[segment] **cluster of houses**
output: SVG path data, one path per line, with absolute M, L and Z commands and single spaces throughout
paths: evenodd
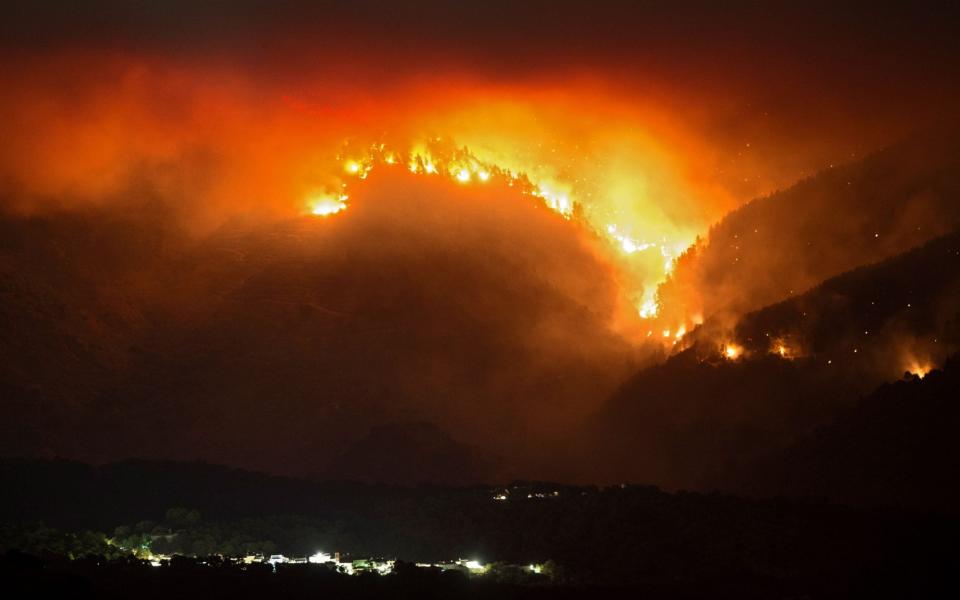
M 331 566 L 337 571 L 344 574 L 351 575 L 366 572 L 371 572 L 377 574 L 384 575 L 392 573 L 396 560 L 367 558 L 343 561 L 339 552 L 332 555 L 322 552 L 318 552 L 308 557 L 287 557 L 281 554 L 272 555 L 267 558 L 260 556 L 247 556 L 242 559 L 247 565 L 256 562 L 272 564 L 276 570 L 276 564 L 327 564 Z
M 232 562 L 245 565 L 260 564 L 270 564 L 276 572 L 277 565 L 286 564 L 305 564 L 328 565 L 338 572 L 348 575 L 367 573 L 386 575 L 392 573 L 397 562 L 393 559 L 371 558 L 361 558 L 343 561 L 339 552 L 332 554 L 319 552 L 307 557 L 288 557 L 282 554 L 266 555 L 249 555 L 237 558 L 224 558 Z M 459 559 L 455 561 L 432 563 L 414 563 L 417 568 L 461 571 L 470 575 L 481 575 L 488 571 L 488 566 L 475 559 Z M 150 565 L 158 567 L 170 561 L 170 556 L 155 554 L 150 557 Z M 519 567 L 534 574 L 541 574 L 542 565 L 532 564 Z

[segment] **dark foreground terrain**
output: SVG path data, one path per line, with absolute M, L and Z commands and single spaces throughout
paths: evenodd
M 0 561 L 4 587 L 18 597 L 39 594 L 52 594 L 56 597 L 87 598 L 173 598 L 192 597 L 215 598 L 317 598 L 324 597 L 347 598 L 380 598 L 391 597 L 414 598 L 537 598 L 580 597 L 615 591 L 574 586 L 526 585 L 494 581 L 472 580 L 458 572 L 429 572 L 411 567 L 396 574 L 384 576 L 370 575 L 353 577 L 335 573 L 323 566 L 313 565 L 281 566 L 274 574 L 269 567 L 241 570 L 235 567 L 203 567 L 189 560 L 181 560 L 174 566 L 157 568 L 132 560 L 101 562 L 93 558 L 71 561 L 60 559 L 41 559 L 24 555 L 8 555 Z
M 960 520 L 946 513 L 848 507 L 819 501 L 753 500 L 718 494 L 668 493 L 646 486 L 593 487 L 521 482 L 502 487 L 377 486 L 288 479 L 195 463 L 126 462 L 96 467 L 65 461 L 3 460 L 0 545 L 3 586 L 19 595 L 47 590 L 61 595 L 97 597 L 444 597 L 592 597 L 639 593 L 649 597 L 814 598 L 890 595 L 933 597 L 957 586 L 954 576 L 960 569 L 953 547 L 960 531 Z M 392 575 L 341 575 L 322 564 L 238 565 L 222 558 L 250 555 L 308 556 L 320 550 L 350 556 L 395 558 L 398 562 Z M 450 561 L 476 557 L 491 567 L 482 575 L 418 568 L 413 563 Z M 544 564 L 544 572 L 535 575 L 510 566 Z M 141 559 L 172 556 L 155 567 Z

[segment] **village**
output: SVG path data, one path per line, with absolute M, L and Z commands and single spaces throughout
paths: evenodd
M 372 557 L 355 558 L 343 557 L 338 551 L 333 554 L 318 551 L 312 555 L 288 557 L 282 554 L 264 555 L 256 554 L 239 557 L 226 557 L 218 555 L 204 558 L 196 557 L 193 562 L 202 566 L 230 565 L 243 568 L 255 565 L 268 565 L 275 574 L 279 568 L 287 568 L 300 565 L 310 565 L 323 566 L 343 575 L 358 575 L 362 574 L 387 575 L 393 573 L 398 561 L 392 558 Z M 491 564 L 485 564 L 476 559 L 458 559 L 452 561 L 431 563 L 425 562 L 413 563 L 414 568 L 438 572 L 455 571 L 470 576 L 482 576 L 491 569 Z M 544 564 L 533 564 L 519 565 L 496 563 L 498 569 L 524 573 L 530 575 L 541 575 L 544 571 Z M 145 558 L 152 567 L 164 567 L 186 558 L 181 555 L 151 554 Z

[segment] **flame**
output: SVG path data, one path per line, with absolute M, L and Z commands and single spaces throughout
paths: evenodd
M 511 187 L 517 187 L 523 193 L 541 200 L 548 208 L 570 219 L 581 202 L 571 195 L 571 185 L 560 182 L 539 183 L 525 173 L 513 170 L 494 163 L 482 161 L 464 147 L 453 151 L 444 150 L 435 144 L 421 144 L 415 144 L 406 155 L 396 150 L 387 150 L 384 144 L 372 145 L 365 154 L 346 159 L 343 163 L 343 171 L 364 180 L 375 167 L 392 167 L 402 162 L 411 173 L 441 175 L 462 184 L 477 182 L 485 183 L 497 177 L 501 178 Z M 663 258 L 663 276 L 669 275 L 673 268 L 674 257 L 688 246 L 686 241 L 671 245 L 665 240 L 661 243 L 636 239 L 622 232 L 623 228 L 614 222 L 606 226 L 606 235 L 620 251 L 628 255 L 658 247 Z M 652 297 L 653 285 L 638 310 L 645 319 L 656 316 L 656 304 Z
M 411 173 L 421 175 L 438 175 L 462 185 L 481 184 L 498 180 L 528 196 L 538 199 L 547 207 L 570 221 L 583 205 L 579 198 L 572 195 L 574 186 L 552 178 L 548 181 L 537 181 L 527 174 L 480 158 L 465 147 L 459 148 L 443 143 L 443 138 L 435 138 L 429 141 L 413 144 L 408 152 L 389 147 L 384 143 L 372 144 L 362 151 L 342 158 L 342 171 L 349 177 L 338 181 L 342 190 L 352 185 L 348 180 L 364 180 L 375 169 L 404 165 Z M 579 221 L 608 239 L 612 248 L 627 259 L 657 247 L 662 261 L 662 274 L 651 282 L 646 282 L 638 286 L 643 290 L 637 305 L 637 315 L 643 319 L 655 319 L 660 309 L 655 293 L 657 284 L 671 272 L 676 258 L 687 246 L 687 240 L 671 243 L 665 238 L 658 242 L 637 239 L 626 233 L 628 227 L 618 223 L 609 223 L 602 229 L 596 229 L 586 220 Z M 308 213 L 318 216 L 327 216 L 345 210 L 347 194 L 338 199 L 326 198 L 308 200 Z M 662 337 L 680 339 L 688 329 L 681 324 L 676 334 L 667 333 Z
M 722 346 L 721 350 L 724 357 L 729 360 L 736 360 L 742 355 L 743 351 L 742 347 L 733 343 L 727 343 Z
M 651 319 L 656 317 L 659 311 L 654 289 L 651 288 L 645 291 L 638 311 L 641 318 L 646 319 Z
M 37 76 L 3 78 L 5 111 L 20 116 L 5 133 L 15 151 L 0 158 L 0 179 L 25 190 L 25 211 L 62 195 L 91 204 L 120 195 L 130 173 L 139 174 L 142 165 L 189 165 L 196 148 L 209 149 L 224 176 L 210 177 L 207 202 L 190 204 L 189 225 L 197 231 L 209 231 L 233 212 L 286 217 L 292 212 L 320 217 L 341 213 L 349 204 L 339 194 L 357 199 L 356 188 L 380 169 L 389 168 L 448 179 L 459 185 L 507 185 L 589 232 L 621 288 L 616 319 L 641 332 L 678 328 L 679 322 L 638 323 L 665 311 L 652 295 L 680 254 L 709 224 L 735 204 L 733 195 L 711 183 L 716 151 L 666 102 L 638 103 L 634 97 L 590 80 L 495 83 L 470 77 L 398 80 L 377 94 L 350 85 L 331 95 L 332 84 L 276 83 L 242 75 L 217 77 L 209 65 L 183 65 L 143 56 L 135 60 L 96 53 L 83 58 L 45 59 L 18 68 Z M 61 101 L 64 74 L 86 70 L 100 74 Z
M 664 245 L 665 246 L 661 246 L 661 254 L 664 259 L 664 274 L 669 275 L 672 273 L 674 265 L 674 258 L 668 247 Z
M 632 254 L 636 252 L 641 252 L 657 246 L 655 243 L 641 242 L 619 233 L 617 224 L 609 224 L 607 228 L 607 232 L 612 238 L 618 242 L 623 252 L 627 254 Z
M 795 357 L 795 353 L 794 349 L 787 341 L 785 337 L 777 337 L 772 340 L 770 348 L 770 353 L 775 354 L 784 359 L 791 359 Z
M 932 370 L 932 366 L 928 363 L 924 363 L 914 360 L 907 365 L 906 371 L 919 378 L 922 379 Z
M 323 217 L 329 216 L 341 212 L 347 208 L 346 200 L 350 197 L 344 193 L 336 197 L 324 196 L 317 197 L 308 202 L 308 209 L 310 214 Z

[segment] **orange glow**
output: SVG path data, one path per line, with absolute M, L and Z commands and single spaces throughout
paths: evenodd
M 554 179 L 550 184 L 534 182 L 527 173 L 483 160 L 466 147 L 459 148 L 438 138 L 412 144 L 409 152 L 390 147 L 385 143 L 371 144 L 362 152 L 351 150 L 352 157 L 343 163 L 343 171 L 364 181 L 375 170 L 393 167 L 402 162 L 411 173 L 437 175 L 463 185 L 486 182 L 496 179 L 539 201 L 565 219 L 572 220 L 577 212 L 577 225 L 610 242 L 607 249 L 627 272 L 623 280 L 625 285 L 624 295 L 641 297 L 636 302 L 636 315 L 643 319 L 654 319 L 660 309 L 655 296 L 656 284 L 671 271 L 674 259 L 685 247 L 683 243 L 644 242 L 630 238 L 621 232 L 635 227 L 631 224 L 610 223 L 601 229 L 589 217 L 591 195 L 587 193 L 584 200 L 572 196 L 576 187 Z M 334 214 L 346 207 L 327 202 L 319 207 L 311 204 L 309 211 L 316 215 Z M 686 333 L 686 325 L 681 325 L 676 334 L 668 334 L 663 337 L 679 339 Z M 651 262 L 639 254 L 651 248 L 658 250 Z M 348 189 L 354 185 L 349 179 L 335 179 L 340 188 Z M 657 254 L 662 261 L 662 272 L 657 269 Z M 632 274 L 632 269 L 644 269 Z
M 317 216 L 329 216 L 341 212 L 347 208 L 346 200 L 349 198 L 344 194 L 337 197 L 321 196 L 313 199 L 308 202 L 308 209 L 311 214 Z
M 658 306 L 656 300 L 653 296 L 653 288 L 651 288 L 649 292 L 644 294 L 644 296 L 640 304 L 639 311 L 639 316 L 643 319 L 651 319 L 657 316 L 658 310 Z
M 906 371 L 922 379 L 932 370 L 932 366 L 927 363 L 921 363 L 918 361 L 913 361 L 907 366 Z
M 729 360 L 736 360 L 741 356 L 743 351 L 742 347 L 732 343 L 726 343 L 722 348 L 722 352 L 724 357 Z
M 775 354 L 782 358 L 787 359 L 795 358 L 795 349 L 789 344 L 785 338 L 779 337 L 773 339 L 770 348 L 770 353 Z
M 187 190 L 201 182 L 204 201 L 183 201 L 184 217 L 192 231 L 209 231 L 235 213 L 280 219 L 295 214 L 326 216 L 342 212 L 348 204 L 339 197 L 349 195 L 379 168 L 407 168 L 411 173 L 437 175 L 463 185 L 505 184 L 565 218 L 595 245 L 617 275 L 622 304 L 631 308 L 635 320 L 656 318 L 661 308 L 655 296 L 656 287 L 672 270 L 677 256 L 714 220 L 734 204 L 728 193 L 704 182 L 710 169 L 707 146 L 660 109 L 593 83 L 577 82 L 556 88 L 545 83 L 501 86 L 478 82 L 423 81 L 393 85 L 380 101 L 347 87 L 336 104 L 312 89 L 272 89 L 269 84 L 192 67 L 97 56 L 74 59 L 60 58 L 32 65 L 31 77 L 4 77 L 0 83 L 18 89 L 0 99 L 0 107 L 19 118 L 0 131 L 17 152 L 0 155 L 0 180 L 13 182 L 31 204 L 19 208 L 27 212 L 41 210 L 51 197 L 61 202 L 97 203 L 116 196 L 144 172 L 160 173 L 155 184 L 164 190 Z M 66 73 L 99 73 L 73 76 L 70 98 L 58 93 Z M 638 339 L 650 327 L 634 323 Z M 210 157 L 207 163 L 191 162 L 193 156 Z

